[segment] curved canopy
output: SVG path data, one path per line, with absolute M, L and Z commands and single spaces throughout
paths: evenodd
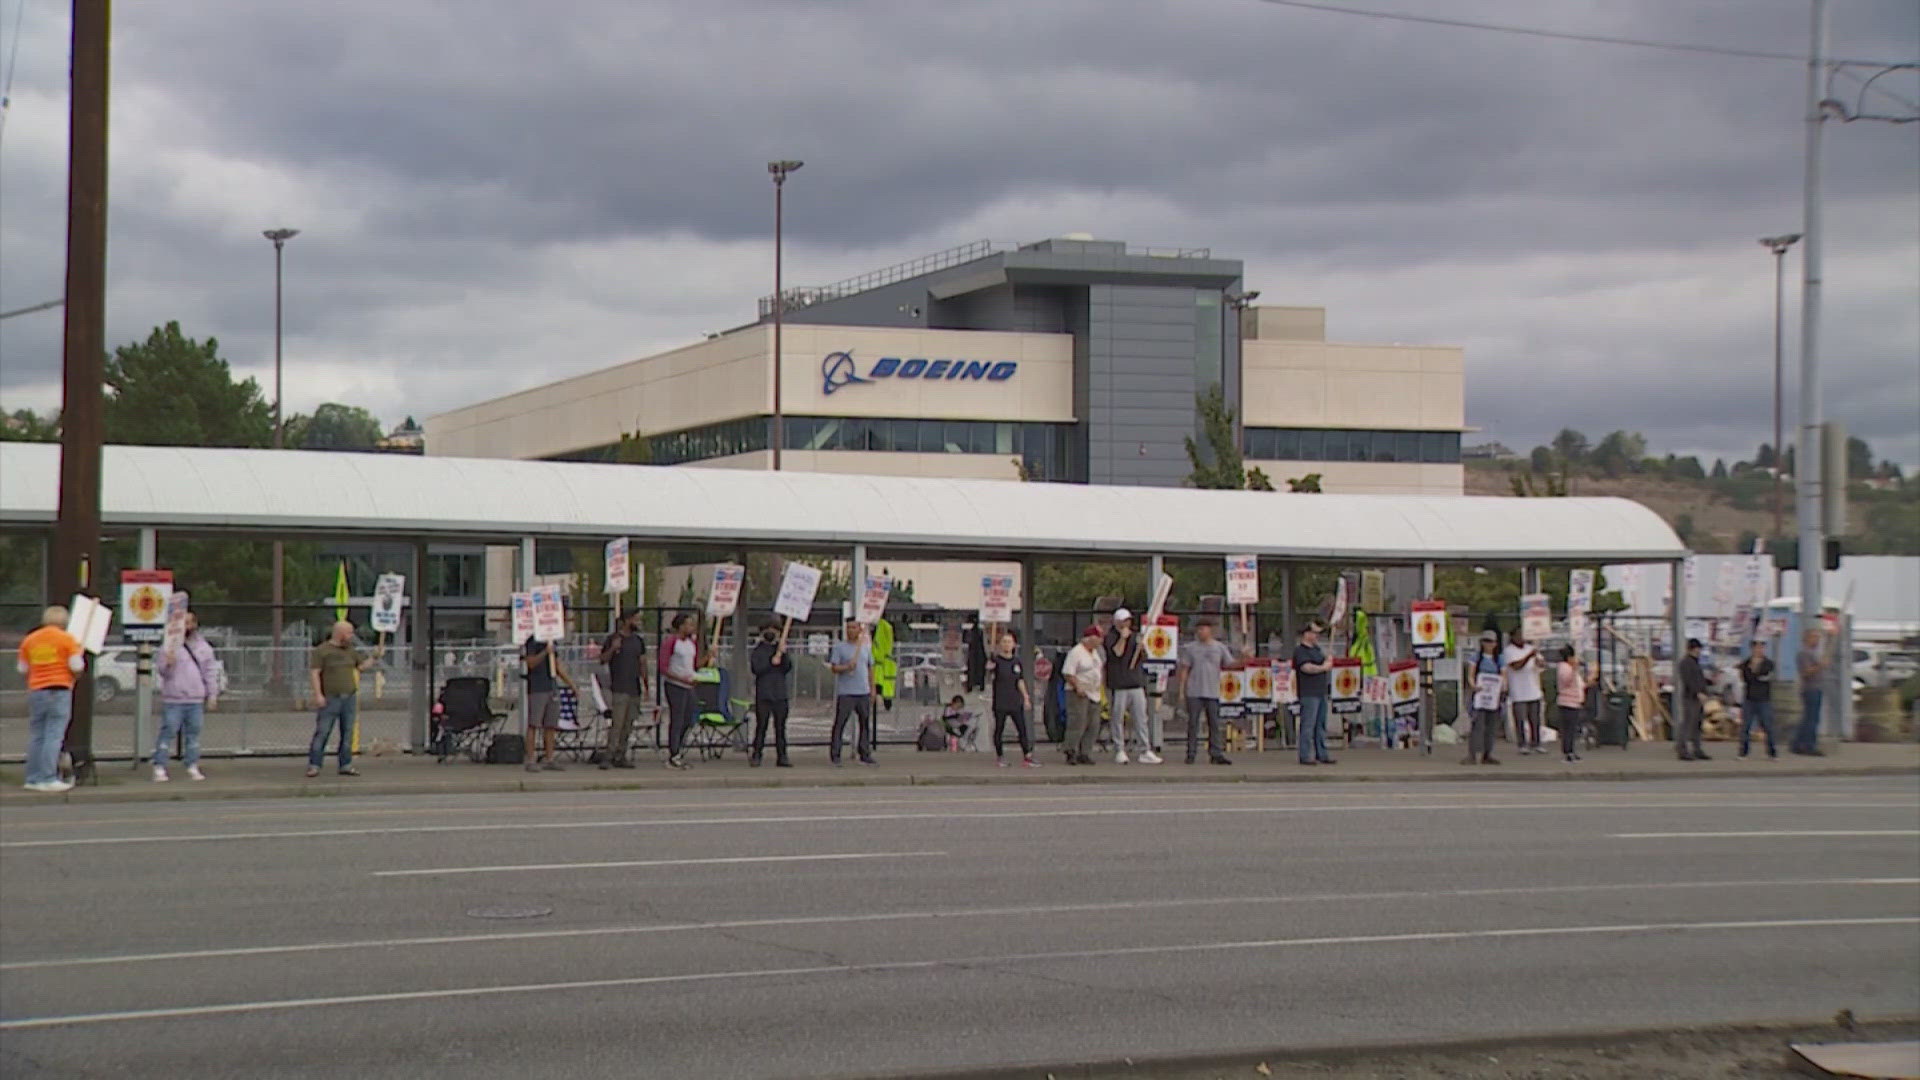
M 1250 553 L 1281 559 L 1400 562 L 1628 562 L 1681 559 L 1686 547 L 1654 512 L 1625 499 L 1293 494 L 667 467 L 297 451 L 111 446 L 104 449 L 103 522 L 107 527 L 497 541 L 537 538 L 598 539 L 627 535 L 639 541 L 823 549 L 862 543 L 887 552 L 1009 556 L 1022 554 L 1211 555 Z M 59 446 L 0 442 L 0 524 L 48 524 L 57 510 Z

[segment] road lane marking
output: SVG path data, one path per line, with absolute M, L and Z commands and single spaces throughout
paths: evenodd
M 762 918 L 736 920 L 349 941 L 52 959 L 0 963 L 0 971 L 375 949 L 591 937 L 968 918 L 1015 917 L 1251 905 L 1354 902 L 1631 891 L 1770 888 L 1920 886 L 1920 878 L 1836 878 L 1732 881 L 1648 882 L 1459 889 L 1182 898 L 1066 904 L 925 910 L 904 912 Z
M 1622 833 L 1610 834 L 1610 838 L 1621 839 L 1770 838 L 1865 837 L 1920 837 L 1920 830 L 1773 830 L 1769 831 L 1721 831 Z
M 942 851 L 914 851 L 910 852 L 877 852 L 792 855 L 608 861 L 404 869 L 371 872 L 373 877 L 410 877 L 524 871 L 546 871 L 594 869 L 777 863 L 943 857 L 949 853 Z
M 1546 937 L 1920 925 L 1920 917 L 1901 916 L 1877 918 L 1831 918 L 1678 923 L 1656 923 L 1429 932 L 1259 940 L 1050 952 L 1031 952 L 929 960 L 841 964 L 470 987 L 301 998 L 8 1019 L 0 1020 L 0 1030 L 24 1030 L 332 1007 L 709 982 L 894 972 L 1199 953 L 1313 947 L 1448 942 Z
M 1265 815 L 1427 811 L 1492 812 L 1527 810 L 1558 812 L 1588 812 L 1599 809 L 1629 811 L 1702 808 L 1696 803 L 1643 802 L 1613 806 L 1588 806 L 1560 801 L 1469 804 L 1408 803 L 1314 806 L 1156 806 L 1152 807 L 971 812 L 912 812 L 808 815 L 802 814 L 693 818 L 652 817 L 586 821 L 480 823 L 358 828 L 17 840 L 0 842 L 0 849 L 13 850 L 126 844 L 245 841 L 481 832 L 519 832 L 567 829 L 795 824 L 928 820 L 932 821 L 1050 819 L 1085 817 L 1261 814 Z M 1808 805 L 1802 800 L 1757 802 L 1716 802 L 1713 809 L 1805 809 Z M 1830 803 L 1827 808 L 1854 808 Z

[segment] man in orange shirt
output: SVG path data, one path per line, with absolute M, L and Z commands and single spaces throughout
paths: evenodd
M 64 628 L 70 614 L 64 606 L 51 606 L 44 611 L 42 627 L 26 636 L 19 648 L 18 669 L 26 676 L 29 690 L 30 735 L 26 760 L 25 789 L 53 793 L 68 791 L 74 784 L 59 778 L 58 757 L 71 716 L 72 692 L 76 674 L 83 669 L 84 658 L 81 646 Z

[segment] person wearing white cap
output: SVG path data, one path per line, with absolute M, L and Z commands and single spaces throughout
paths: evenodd
M 1154 751 L 1150 736 L 1144 673 L 1141 668 L 1142 646 L 1129 609 L 1123 607 L 1114 612 L 1112 626 L 1105 635 L 1104 644 L 1106 663 L 1105 681 L 1110 697 L 1112 733 L 1117 764 L 1127 764 L 1126 719 L 1131 715 L 1140 762 L 1157 765 L 1162 760 Z

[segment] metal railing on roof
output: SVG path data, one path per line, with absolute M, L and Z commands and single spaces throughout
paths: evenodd
M 1034 246 L 982 240 L 957 246 L 827 285 L 799 287 L 784 290 L 784 310 L 792 311 L 835 300 L 900 281 L 971 262 L 999 252 L 1018 250 Z M 1211 249 L 1170 246 L 1141 246 L 1127 245 L 1124 254 L 1140 257 L 1176 259 L 1211 259 Z M 759 299 L 758 311 L 761 318 L 771 317 L 775 298 L 770 294 Z

